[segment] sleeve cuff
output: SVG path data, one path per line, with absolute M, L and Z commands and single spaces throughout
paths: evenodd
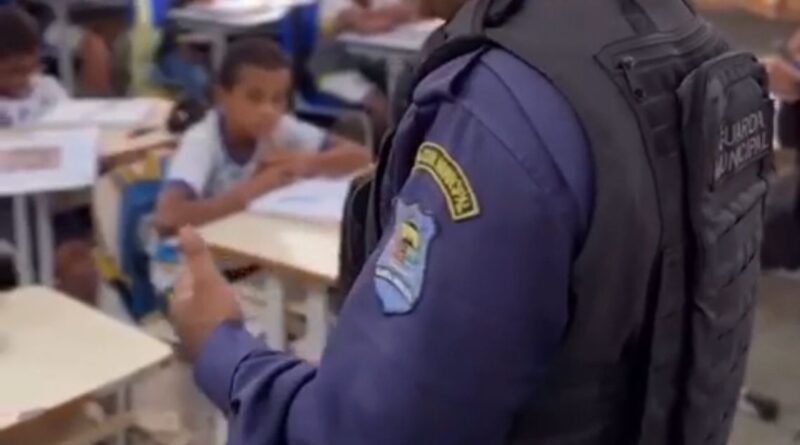
M 242 322 L 229 321 L 221 324 L 211 333 L 202 346 L 194 367 L 194 378 L 197 384 L 210 400 L 221 410 L 227 414 L 230 410 L 230 395 L 234 377 L 239 364 L 254 351 L 265 346 L 247 332 Z

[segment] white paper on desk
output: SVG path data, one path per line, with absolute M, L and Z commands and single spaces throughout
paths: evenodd
M 34 125 L 40 127 L 56 127 L 92 125 L 115 128 L 135 128 L 146 123 L 154 108 L 154 104 L 150 99 L 85 99 L 62 101 L 51 110 L 44 114 Z
M 254 12 L 262 11 L 266 9 L 287 8 L 311 3 L 315 0 L 217 0 L 213 2 L 204 4 L 197 3 L 188 6 L 188 8 L 202 11 L 206 11 L 218 13 L 243 14 Z
M 0 134 L 0 152 L 10 152 L 41 149 L 43 147 L 53 148 L 59 151 L 58 162 L 54 165 L 46 168 L 17 170 L 0 173 L 0 196 L 5 196 L 44 192 L 70 190 L 90 186 L 97 177 L 99 129 L 90 127 L 78 129 L 14 131 Z
M 173 18 L 205 21 L 227 25 L 240 26 L 251 26 L 278 21 L 286 15 L 291 7 L 309 3 L 309 0 L 235 0 L 219 1 L 208 4 L 193 4 L 186 7 L 173 10 L 170 14 Z
M 424 44 L 434 31 L 444 23 L 441 19 L 431 19 L 429 20 L 423 20 L 402 25 L 386 33 L 366 35 L 354 33 L 346 33 L 341 35 L 338 40 L 346 44 L 370 46 L 382 48 L 390 51 L 417 52 L 423 48 Z
M 372 85 L 362 74 L 357 71 L 342 71 L 324 75 L 319 82 L 319 90 L 323 92 L 353 103 L 362 103 L 372 89 Z
M 249 206 L 249 210 L 257 213 L 296 217 L 302 219 L 306 219 L 335 222 L 341 222 L 343 216 L 345 203 L 352 178 L 348 177 L 331 179 L 327 178 L 312 179 L 301 181 L 271 192 L 253 201 Z

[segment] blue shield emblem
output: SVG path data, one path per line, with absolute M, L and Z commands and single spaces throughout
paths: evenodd
M 410 312 L 415 306 L 421 294 L 430 244 L 436 234 L 436 225 L 432 216 L 423 213 L 417 204 L 407 205 L 398 199 L 396 208 L 395 223 L 392 234 L 377 262 L 375 274 L 375 288 L 385 314 L 404 314 Z

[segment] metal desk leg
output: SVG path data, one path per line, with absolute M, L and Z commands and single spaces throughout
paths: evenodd
M 126 384 L 119 388 L 115 395 L 115 401 L 116 405 L 115 410 L 115 415 L 124 415 L 132 411 L 131 399 L 131 386 Z M 127 428 L 117 434 L 115 441 L 116 445 L 128 445 L 128 439 Z
M 65 44 L 60 45 L 58 49 L 58 61 L 59 73 L 63 84 L 69 92 L 75 93 L 75 76 L 72 58 L 72 55 L 66 45 L 68 38 L 69 12 L 69 6 L 66 1 L 56 1 L 50 3 L 55 17 L 55 22 L 59 32 L 61 42 Z
M 227 34 L 221 30 L 215 30 L 210 33 L 211 40 L 211 60 L 213 69 L 215 72 L 220 69 L 227 50 Z
M 306 318 L 306 332 L 305 336 L 297 345 L 297 354 L 301 357 L 307 360 L 319 363 L 326 344 L 329 332 L 329 319 L 330 313 L 328 292 L 324 289 L 318 288 L 312 288 L 307 291 L 306 300 L 304 306 L 304 314 Z
M 287 340 L 285 315 L 286 305 L 285 301 L 286 297 L 285 292 L 285 288 L 279 279 L 274 277 L 265 276 L 263 285 L 261 287 L 264 293 L 266 302 L 266 309 L 262 326 L 266 327 L 267 342 L 268 346 L 273 349 L 282 351 L 286 349 Z
M 32 247 L 30 236 L 30 224 L 27 205 L 27 196 L 21 195 L 12 197 L 13 209 L 13 224 L 15 255 L 15 264 L 21 285 L 29 285 L 34 283 L 34 274 L 31 255 Z
M 40 283 L 51 287 L 55 283 L 54 272 L 54 239 L 49 202 L 49 196 L 46 194 L 39 194 L 34 197 L 35 211 L 37 230 L 37 237 Z
M 400 57 L 389 57 L 387 60 L 387 93 L 390 100 L 395 98 L 397 91 L 400 79 L 403 73 L 404 63 L 405 65 L 404 59 Z
M 214 445 L 227 445 L 227 435 L 228 429 L 227 420 L 221 411 L 216 410 L 215 418 L 214 433 L 215 431 Z

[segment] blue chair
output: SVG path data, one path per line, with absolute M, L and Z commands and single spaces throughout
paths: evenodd
M 365 144 L 372 149 L 376 142 L 371 120 L 369 115 L 365 110 L 362 104 L 352 103 L 323 92 L 318 89 L 315 80 L 307 68 L 309 60 L 317 44 L 319 32 L 319 6 L 317 1 L 306 5 L 296 7 L 277 25 L 277 39 L 282 48 L 290 55 L 296 91 L 294 102 L 295 112 L 301 115 L 333 120 L 349 115 L 356 117 L 362 125 L 365 137 Z

